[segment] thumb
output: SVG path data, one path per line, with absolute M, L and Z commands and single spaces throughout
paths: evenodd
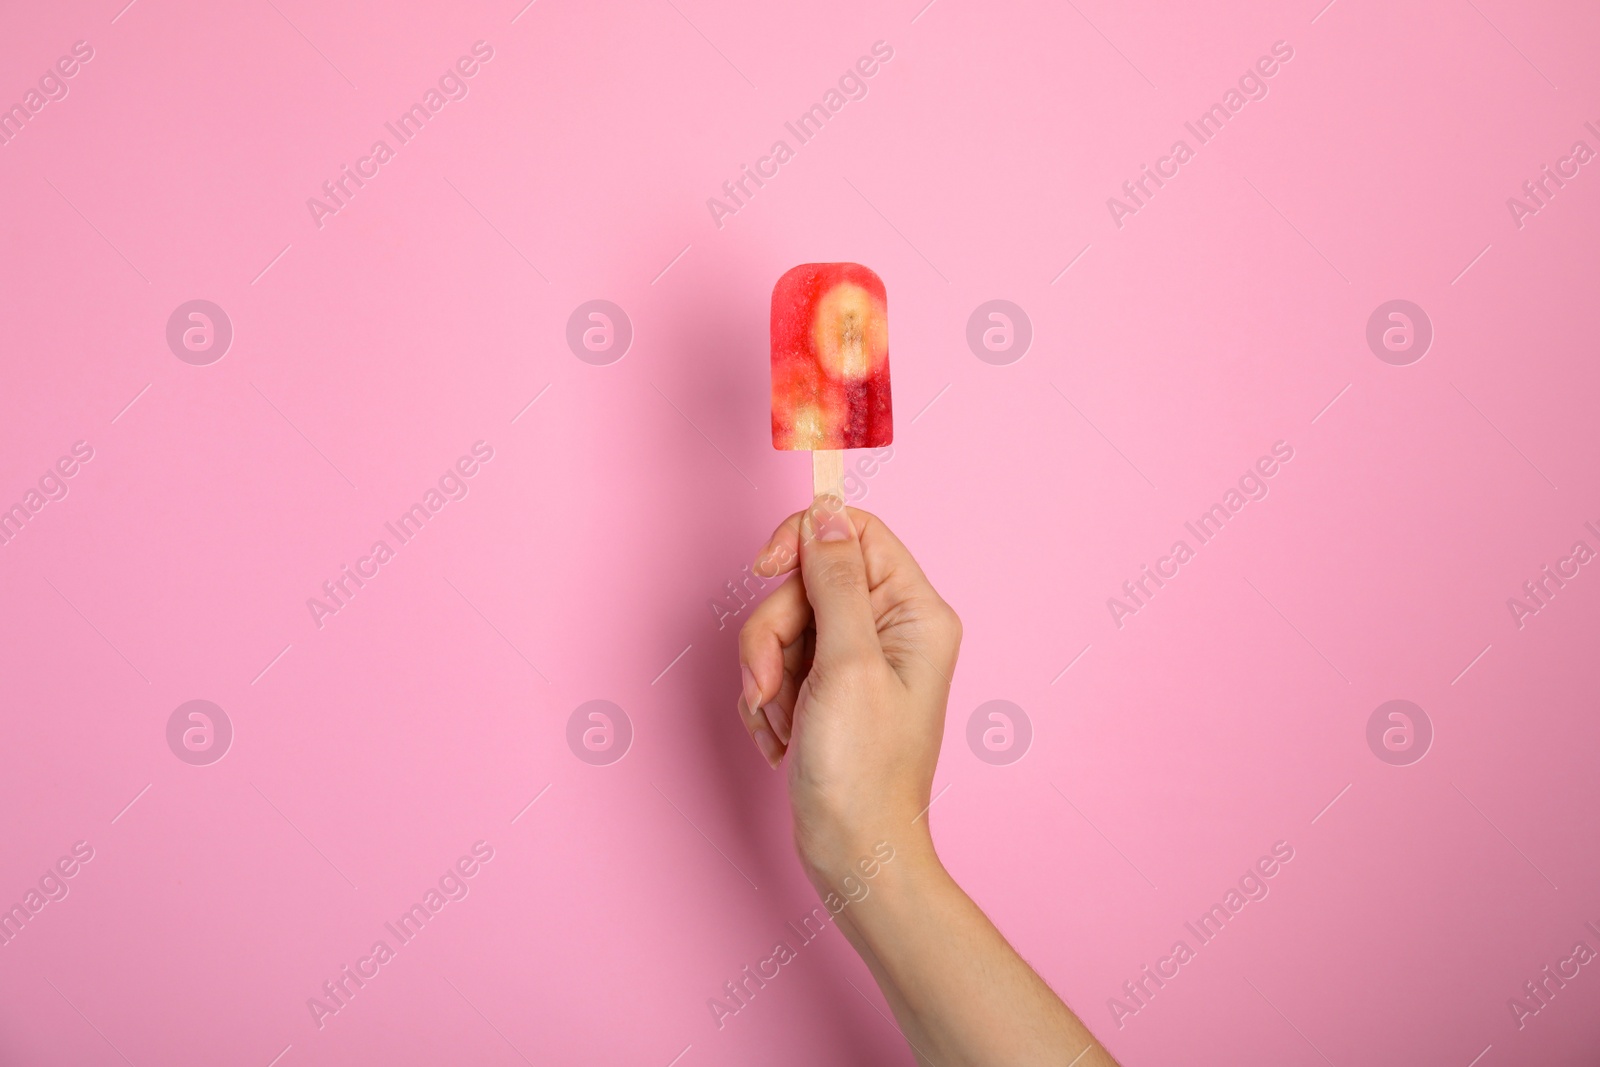
M 869 597 L 865 564 L 859 537 L 839 496 L 818 496 L 801 520 L 800 559 L 803 583 L 815 617 L 816 642 L 815 659 L 824 664 L 835 663 L 867 653 L 881 655 L 875 618 Z

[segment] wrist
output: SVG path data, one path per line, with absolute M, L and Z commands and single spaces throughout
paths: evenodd
M 806 875 L 821 895 L 833 893 L 852 900 L 877 881 L 886 868 L 893 868 L 899 876 L 911 869 L 943 869 L 924 820 L 898 828 L 874 832 L 860 829 L 834 834 L 803 834 L 797 825 L 796 832 L 797 851 Z

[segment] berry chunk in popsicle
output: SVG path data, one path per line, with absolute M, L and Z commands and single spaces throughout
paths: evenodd
M 775 449 L 830 451 L 890 445 L 893 435 L 885 285 L 875 272 L 856 263 L 815 263 L 796 266 L 782 275 L 773 290 L 771 320 L 772 429 Z M 839 456 L 817 458 L 819 492 L 823 462 L 839 463 Z

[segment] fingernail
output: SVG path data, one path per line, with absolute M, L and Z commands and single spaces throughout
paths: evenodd
M 753 673 L 747 665 L 741 663 L 742 692 L 746 708 L 758 708 L 761 703 L 761 691 Z
M 835 542 L 848 540 L 851 536 L 852 528 L 847 514 L 844 510 L 842 498 L 831 495 L 817 497 L 809 514 L 814 538 L 820 542 Z
M 755 738 L 758 746 L 769 764 L 775 769 L 779 766 L 781 758 L 781 749 L 777 740 L 766 726 L 760 726 L 755 729 Z
M 765 706 L 764 710 L 766 717 L 780 741 L 787 745 L 791 738 L 791 723 L 789 717 L 781 705 L 775 701 Z

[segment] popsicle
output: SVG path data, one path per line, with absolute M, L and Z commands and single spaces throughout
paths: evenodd
M 778 280 L 772 295 L 771 328 L 772 435 L 775 449 L 813 451 L 814 493 L 843 496 L 843 449 L 885 447 L 893 442 L 886 293 L 882 280 L 871 270 L 856 263 L 813 263 L 793 267 Z

